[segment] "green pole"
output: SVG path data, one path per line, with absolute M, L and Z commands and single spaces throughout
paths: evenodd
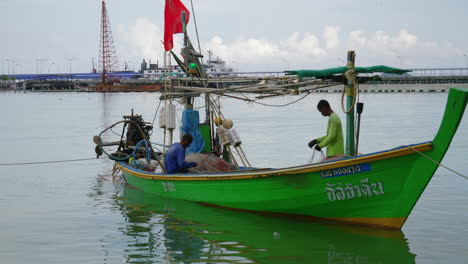
M 355 51 L 348 51 L 347 56 L 347 72 L 345 75 L 347 79 L 347 86 L 346 90 L 347 94 L 347 110 L 349 111 L 346 115 L 346 135 L 345 154 L 349 156 L 355 156 L 355 113 L 353 104 L 354 100 L 355 90 L 354 84 L 355 84 Z
M 187 33 L 186 24 L 186 12 L 183 11 L 181 14 L 182 21 L 183 33 L 185 34 Z

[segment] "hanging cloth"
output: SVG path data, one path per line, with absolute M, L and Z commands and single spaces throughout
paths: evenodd
M 199 112 L 196 110 L 184 110 L 182 114 L 182 125 L 181 129 L 183 134 L 191 134 L 193 138 L 192 144 L 187 148 L 186 153 L 187 155 L 191 153 L 200 153 L 204 149 L 205 145 L 204 141 L 199 129 Z

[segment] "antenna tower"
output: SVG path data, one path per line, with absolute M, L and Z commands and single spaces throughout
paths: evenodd
M 116 71 L 118 68 L 118 61 L 113 39 L 110 24 L 106 6 L 105 0 L 102 0 L 102 5 L 101 28 L 100 36 L 99 59 L 99 71 L 102 75 L 102 83 L 106 82 L 108 73 Z

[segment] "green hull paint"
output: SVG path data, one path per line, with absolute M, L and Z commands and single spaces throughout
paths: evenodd
M 303 173 L 260 178 L 228 180 L 201 180 L 167 181 L 141 178 L 131 171 L 123 171 L 124 176 L 128 183 L 146 192 L 166 197 L 206 203 L 225 207 L 257 211 L 301 215 L 324 218 L 404 218 L 400 224 L 377 223 L 359 219 L 351 222 L 374 225 L 390 228 L 400 228 L 408 216 L 438 167 L 435 163 L 417 153 L 374 161 L 362 166 L 370 166 L 370 170 L 350 175 L 327 178 L 322 178 L 321 172 Z M 432 150 L 423 153 L 436 161 L 440 162 L 445 154 L 462 118 L 468 99 L 468 90 L 452 89 L 450 93 L 441 127 L 434 140 Z

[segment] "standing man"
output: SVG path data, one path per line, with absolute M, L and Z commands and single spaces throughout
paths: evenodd
M 198 163 L 192 162 L 185 162 L 185 156 L 186 150 L 191 144 L 194 138 L 189 134 L 184 134 L 180 142 L 173 144 L 166 154 L 165 163 L 167 173 L 187 173 L 189 168 L 196 167 Z
M 316 150 L 321 151 L 322 148 L 327 148 L 327 159 L 337 156 L 341 156 L 344 155 L 344 143 L 342 127 L 341 121 L 337 114 L 332 110 L 329 103 L 325 100 L 321 100 L 317 105 L 318 111 L 324 116 L 329 117 L 327 131 L 327 135 L 313 140 L 309 142 L 308 146 L 311 148 L 315 147 Z

